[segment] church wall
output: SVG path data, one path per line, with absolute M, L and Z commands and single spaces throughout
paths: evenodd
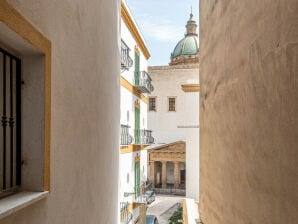
M 200 117 L 200 214 L 204 224 L 220 224 L 224 223 L 237 224 L 251 224 L 268 223 L 273 224 L 286 223 L 297 224 L 298 216 L 298 81 L 298 31 L 297 27 L 298 15 L 298 2 L 294 0 L 266 0 L 262 1 L 252 0 L 232 1 L 200 0 L 200 80 L 201 84 Z
M 199 158 L 199 144 L 198 140 L 199 130 L 198 128 L 178 128 L 178 126 L 199 126 L 199 93 L 185 93 L 181 88 L 181 84 L 198 84 L 199 76 L 199 65 L 180 65 L 178 66 L 157 66 L 149 67 L 149 73 L 153 80 L 153 84 L 155 88 L 151 95 L 153 96 L 157 96 L 156 102 L 157 112 L 148 112 L 148 128 L 152 130 L 156 143 L 169 143 L 181 140 L 186 141 L 186 196 L 192 198 L 198 199 L 199 195 L 199 161 L 192 158 Z M 168 112 L 168 96 L 177 96 L 176 102 L 177 112 Z

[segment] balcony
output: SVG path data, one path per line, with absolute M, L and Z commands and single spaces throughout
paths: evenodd
M 122 39 L 121 41 L 121 69 L 124 70 L 129 70 L 130 66 L 131 68 L 133 64 L 133 60 L 132 59 L 129 55 L 130 49 Z
M 135 187 L 133 192 L 126 192 L 124 193 L 124 197 L 129 197 L 129 196 L 133 197 L 131 198 L 133 203 L 144 204 L 148 203 L 147 202 L 147 199 L 145 194 L 146 190 L 146 185 L 147 184 L 143 183 L 140 185 Z
M 130 126 L 126 125 L 121 125 L 120 141 L 120 144 L 123 145 L 128 145 L 132 144 L 133 140 L 133 137 L 129 134 L 129 130 Z
M 150 94 L 154 89 L 154 88 L 151 82 L 152 82 L 152 80 L 148 73 L 145 71 L 135 71 L 135 77 L 134 84 L 137 90 L 138 90 L 142 93 L 146 93 Z
M 127 202 L 121 202 L 120 205 L 120 218 L 121 216 L 120 222 L 124 224 L 128 224 L 132 219 L 133 218 L 133 214 L 130 212 L 129 211 L 128 206 L 129 208 L 129 203 Z
M 142 130 L 135 130 L 135 144 L 148 145 L 153 144 L 154 142 L 154 138 L 152 136 L 152 130 L 140 129 Z

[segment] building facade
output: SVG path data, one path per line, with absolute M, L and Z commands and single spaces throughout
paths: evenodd
M 176 46 L 171 56 L 171 61 L 169 66 L 149 66 L 149 73 L 154 81 L 154 90 L 149 98 L 148 126 L 155 134 L 156 149 L 153 148 L 149 151 L 161 150 L 163 144 L 166 149 L 168 144 L 170 144 L 181 141 L 185 142 L 185 163 L 178 164 L 179 170 L 179 179 L 185 180 L 178 186 L 174 182 L 173 176 L 174 174 L 174 166 L 172 161 L 164 162 L 165 170 L 170 170 L 164 173 L 168 174 L 167 178 L 163 177 L 166 184 L 161 185 L 164 188 L 173 188 L 174 186 L 180 188 L 186 188 L 186 196 L 198 200 L 199 178 L 199 160 L 193 158 L 199 158 L 199 137 L 199 78 L 199 48 L 198 35 L 196 31 L 197 25 L 193 18 L 192 13 L 186 25 L 186 32 L 185 36 Z M 149 171 L 150 180 L 159 180 L 156 175 L 161 176 L 162 172 L 159 174 L 153 173 Z M 156 166 L 154 170 L 159 170 Z
M 79 0 L 61 1 L 44 0 L 40 1 L 30 0 L 26 1 L 0 0 L 0 95 L 1 100 L 0 153 L 0 224 L 54 224 L 70 223 L 75 224 L 118 223 L 118 175 L 119 147 L 120 97 L 119 81 L 120 59 L 119 39 L 120 3 L 115 0 L 91 0 L 87 3 Z
M 298 217 L 298 87 L 298 31 L 297 27 L 298 15 L 298 2 L 294 0 L 277 1 L 273 0 L 261 1 L 254 0 L 232 1 L 220 1 L 200 0 L 200 7 L 200 47 L 201 51 L 200 76 L 201 87 L 200 110 L 200 174 L 200 214 L 204 224 L 216 224 L 227 223 L 236 224 L 259 223 L 297 223 Z
M 121 51 L 120 100 L 121 116 L 120 120 L 121 124 L 120 143 L 120 185 L 119 189 L 120 199 L 120 223 L 145 223 L 146 214 L 146 210 L 145 206 L 146 202 L 144 195 L 146 189 L 147 179 L 147 152 L 146 147 L 154 142 L 151 131 L 147 127 L 147 113 L 148 95 L 152 92 L 153 88 L 152 81 L 147 71 L 147 62 L 150 55 L 143 37 L 126 3 L 123 1 L 121 5 Z

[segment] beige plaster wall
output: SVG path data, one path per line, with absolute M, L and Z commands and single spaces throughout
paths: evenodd
M 116 0 L 91 0 L 87 2 L 79 0 L 65 0 L 61 1 L 45 0 L 41 1 L 31 0 L 24 1 L 14 0 L 9 0 L 10 3 L 52 42 L 52 76 L 51 85 L 52 89 L 51 148 L 51 192 L 49 196 L 41 201 L 11 215 L 0 221 L 1 224 L 93 224 L 118 223 L 118 200 L 117 196 L 118 180 L 118 162 L 120 110 L 119 89 L 119 73 L 120 69 L 119 52 L 119 23 L 120 1 Z M 30 81 L 26 84 L 30 86 Z
M 244 0 L 240 1 L 230 0 L 200 0 L 200 49 L 201 53 L 200 72 L 201 93 L 200 102 L 200 162 L 201 166 L 200 175 L 200 213 L 204 224 L 212 224 L 227 223 L 234 224 L 297 223 L 298 215 L 298 94 L 298 0 Z

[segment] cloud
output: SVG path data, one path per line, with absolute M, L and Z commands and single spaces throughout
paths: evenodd
M 138 18 L 138 23 L 145 37 L 151 38 L 157 41 L 166 42 L 171 42 L 175 43 L 179 40 L 183 38 L 184 27 L 180 27 L 172 23 L 172 21 L 159 17 L 153 17 L 148 14 L 144 14 Z

